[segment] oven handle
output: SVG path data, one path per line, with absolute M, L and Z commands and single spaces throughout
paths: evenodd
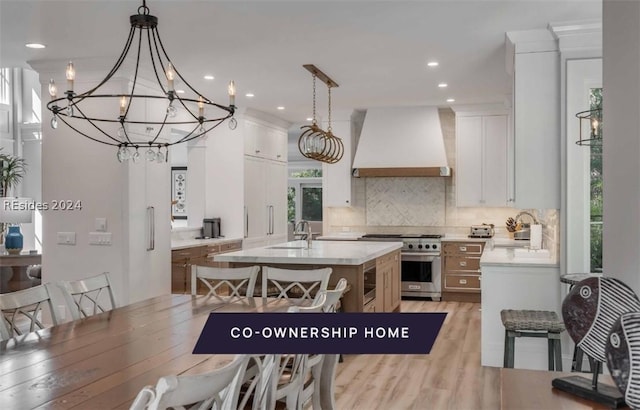
M 440 255 L 429 255 L 414 253 L 401 253 L 401 260 L 404 262 L 432 262 L 436 260 L 436 258 L 440 259 Z

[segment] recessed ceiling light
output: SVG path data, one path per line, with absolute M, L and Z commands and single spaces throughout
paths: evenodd
M 204 79 L 209 80 L 213 80 L 215 77 L 212 75 L 206 75 L 205 74 Z
M 450 103 L 453 102 L 455 102 L 455 99 L 453 98 L 448 98 L 446 101 Z
M 440 88 L 445 88 L 449 85 L 446 83 L 439 83 L 438 86 Z
M 440 64 L 436 61 L 431 61 L 427 63 L 427 66 L 432 67 L 436 67 Z
M 283 110 L 286 108 L 283 106 L 278 106 L 277 109 L 279 110 Z
M 176 93 L 180 94 L 184 94 L 185 92 L 185 91 L 181 89 L 178 89 L 177 91 L 176 89 Z
M 249 98 L 250 98 L 254 97 L 254 94 L 252 93 L 248 93 L 244 95 Z
M 25 45 L 27 48 L 38 49 L 42 49 L 46 47 L 44 44 L 36 43 L 29 43 Z
M 309 117 L 305 119 L 308 121 L 312 121 L 314 119 L 310 117 Z

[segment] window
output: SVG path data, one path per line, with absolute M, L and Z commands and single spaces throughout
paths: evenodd
M 4 104 L 7 105 L 11 104 L 11 68 L 2 68 L 0 71 L 0 104 Z
M 602 145 L 590 145 L 590 216 L 589 220 L 590 240 L 590 272 L 602 272 L 603 225 L 603 186 L 602 163 Z M 590 91 L 590 110 L 602 109 L 602 88 L 592 88 Z M 598 125 L 598 134 L 604 138 L 602 131 L 602 122 L 599 118 Z
M 295 170 L 291 172 L 289 177 L 288 200 L 288 217 L 289 221 L 298 221 L 302 219 L 310 221 L 322 221 L 322 169 L 304 169 L 302 170 Z

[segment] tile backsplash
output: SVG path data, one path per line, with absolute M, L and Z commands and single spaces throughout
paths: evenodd
M 392 177 L 390 178 L 366 178 L 365 182 L 366 202 L 366 210 L 365 217 L 367 226 L 440 226 L 445 224 L 445 184 L 443 178 L 406 178 Z

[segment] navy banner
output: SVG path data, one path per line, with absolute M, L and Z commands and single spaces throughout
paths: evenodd
M 283 354 L 287 353 L 350 354 L 425 354 L 429 353 L 446 317 L 446 313 L 291 313 L 214 313 L 210 314 L 193 352 L 195 354 Z

